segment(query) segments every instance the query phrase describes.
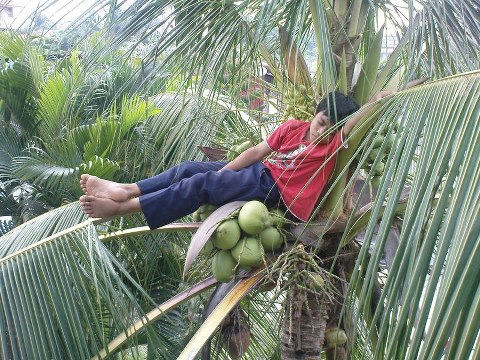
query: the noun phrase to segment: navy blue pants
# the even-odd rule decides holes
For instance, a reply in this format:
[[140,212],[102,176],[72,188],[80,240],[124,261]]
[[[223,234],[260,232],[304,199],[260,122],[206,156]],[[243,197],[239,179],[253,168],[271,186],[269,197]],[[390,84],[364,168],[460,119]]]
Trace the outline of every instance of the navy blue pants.
[[258,200],[263,202],[270,207],[278,204],[280,197],[277,187],[268,169],[260,161],[238,171],[228,170],[218,171],[227,163],[223,162],[202,162],[188,161],[150,178],[137,182],[141,192],[139,199],[142,211],[150,228],[157,228],[170,223],[193,212],[204,203],[220,206],[232,201],[241,201]]

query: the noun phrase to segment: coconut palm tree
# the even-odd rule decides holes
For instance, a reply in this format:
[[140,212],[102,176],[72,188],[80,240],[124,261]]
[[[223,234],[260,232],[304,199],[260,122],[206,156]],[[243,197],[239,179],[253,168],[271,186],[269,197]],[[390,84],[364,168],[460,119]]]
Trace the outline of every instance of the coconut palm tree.
[[[334,89],[353,94],[361,105],[376,91],[387,88],[399,91],[382,102],[367,105],[370,110],[349,140],[349,150],[339,155],[329,189],[307,225],[293,224],[286,251],[262,271],[243,274],[234,284],[218,286],[211,298],[204,322],[199,320],[199,298],[184,302],[214,286],[203,261],[194,261],[184,285],[170,268],[170,280],[150,269],[158,262],[167,271],[168,253],[178,257],[198,224],[183,223],[166,227],[156,233],[140,228],[118,231],[138,224],[139,219],[127,217],[106,222],[85,221],[75,203],[47,213],[1,237],[2,307],[0,351],[8,358],[109,356],[113,353],[146,350],[151,358],[190,358],[198,353],[219,325],[222,330],[209,347],[215,356],[228,356],[217,343],[235,333],[252,332],[246,358],[320,359],[323,350],[328,358],[478,358],[479,229],[478,108],[479,55],[478,2],[426,1],[415,11],[412,1],[405,4],[409,16],[402,19],[401,5],[384,2],[350,1],[137,1],[116,19],[124,25],[94,56],[103,56],[127,41],[139,43],[167,23],[173,27],[159,36],[144,63],[176,80],[176,92],[159,96],[164,112],[147,126],[148,132],[160,138],[165,145],[160,149],[167,164],[199,155],[191,144],[231,146],[231,138],[249,134],[253,140],[269,131],[285,111],[308,118],[309,102]],[[270,115],[251,108],[240,95],[246,83],[260,83],[258,70],[263,61],[275,77],[268,100],[277,111]],[[376,30],[380,12],[390,20],[398,33],[398,47],[380,64],[380,46],[384,29]],[[186,255],[189,262],[210,233],[201,224]],[[303,55],[313,41],[316,52],[316,67],[309,70]],[[262,293],[255,287],[266,277],[278,285],[273,291]],[[429,78],[426,85],[404,89],[410,79]],[[210,225],[233,210],[227,206],[211,216]],[[320,290],[312,288],[309,279],[312,274],[321,274]],[[185,314],[194,314],[192,328],[185,327]],[[162,250],[149,245],[149,241],[160,241]],[[198,280],[191,290],[185,285]],[[237,320],[238,330],[229,327]]]

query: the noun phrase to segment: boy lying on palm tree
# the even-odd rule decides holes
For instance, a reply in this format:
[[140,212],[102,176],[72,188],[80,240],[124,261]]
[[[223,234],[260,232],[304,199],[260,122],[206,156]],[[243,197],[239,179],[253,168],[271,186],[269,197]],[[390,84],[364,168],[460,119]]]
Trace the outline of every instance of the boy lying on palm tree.
[[[106,180],[87,174],[81,176],[80,185],[85,194],[78,199],[83,210],[90,217],[100,218],[139,212],[143,213],[150,228],[158,228],[193,212],[202,204],[207,203],[219,206],[229,202],[240,200],[258,200],[263,202],[269,207],[278,205],[281,200],[294,216],[303,221],[308,220],[335,164],[335,157],[339,149],[346,146],[343,140],[351,131],[364,114],[352,98],[336,92],[330,94],[317,105],[316,113],[311,121],[288,120],[278,127],[266,140],[242,153],[231,162],[184,162],[160,174],[135,183],[123,184]],[[353,113],[357,113],[347,120],[343,127],[334,130],[336,124]],[[381,92],[371,100],[377,100],[387,95],[387,92]]]

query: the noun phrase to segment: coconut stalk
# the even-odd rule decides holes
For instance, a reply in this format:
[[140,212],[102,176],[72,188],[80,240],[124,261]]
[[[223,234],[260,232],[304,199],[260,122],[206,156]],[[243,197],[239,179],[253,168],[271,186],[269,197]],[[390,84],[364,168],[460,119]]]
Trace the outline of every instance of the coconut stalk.
[[348,90],[347,69],[347,59],[346,57],[345,46],[342,51],[342,57],[339,69],[339,74],[338,87],[337,85],[338,91],[339,91],[345,95],[348,95]]
[[184,302],[205,291],[217,283],[213,276],[200,282],[178,294],[157,307],[151,311],[111,341],[106,348],[100,350],[91,360],[98,359],[105,359],[121,349],[123,345],[136,336],[145,329],[153,324],[161,317],[167,314]]
[[185,360],[192,359],[200,352],[202,348],[212,335],[217,331],[217,327],[221,324],[224,319],[240,301],[245,296],[262,280],[263,276],[260,269],[258,272],[252,270],[253,275],[239,281],[235,286],[215,308],[200,327],[184,348],[178,359]]

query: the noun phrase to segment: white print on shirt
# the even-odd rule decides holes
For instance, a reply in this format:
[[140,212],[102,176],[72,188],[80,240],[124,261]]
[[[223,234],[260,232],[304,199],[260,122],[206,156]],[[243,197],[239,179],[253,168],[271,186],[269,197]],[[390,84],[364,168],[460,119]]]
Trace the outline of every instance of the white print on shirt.
[[287,169],[295,168],[296,158],[308,147],[304,144],[299,144],[298,148],[287,153],[277,153],[274,158],[268,159],[268,162],[277,167],[284,170]]

